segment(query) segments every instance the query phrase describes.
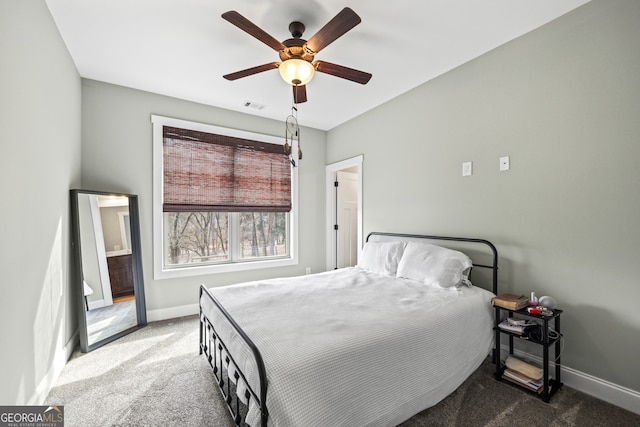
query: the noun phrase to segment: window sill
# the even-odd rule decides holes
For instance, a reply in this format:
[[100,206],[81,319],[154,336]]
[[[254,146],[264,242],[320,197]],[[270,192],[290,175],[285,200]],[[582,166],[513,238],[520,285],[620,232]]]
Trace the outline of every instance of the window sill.
[[156,280],[173,278],[188,277],[203,275],[243,271],[270,268],[298,265],[297,257],[290,258],[286,258],[267,260],[241,262],[222,264],[183,267],[166,269],[161,267],[154,270],[154,279]]

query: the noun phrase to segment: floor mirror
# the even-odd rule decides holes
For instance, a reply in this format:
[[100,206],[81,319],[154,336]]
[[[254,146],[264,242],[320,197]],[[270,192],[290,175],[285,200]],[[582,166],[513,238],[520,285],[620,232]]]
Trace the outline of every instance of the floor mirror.
[[138,199],[136,195],[74,189],[71,193],[72,241],[74,252],[74,288],[77,295],[79,318],[80,347],[82,352],[89,352],[147,325],[141,257]]

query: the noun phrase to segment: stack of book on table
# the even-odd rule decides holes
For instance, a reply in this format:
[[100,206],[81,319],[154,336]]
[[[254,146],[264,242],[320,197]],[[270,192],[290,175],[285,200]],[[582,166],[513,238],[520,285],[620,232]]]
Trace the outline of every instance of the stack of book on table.
[[506,367],[502,375],[502,378],[529,390],[533,391],[540,394],[543,390],[543,373],[542,369],[534,366],[512,356],[509,356],[505,362]]
[[529,300],[523,295],[518,296],[513,294],[501,294],[492,298],[492,305],[497,306],[511,310],[519,310],[528,306]]

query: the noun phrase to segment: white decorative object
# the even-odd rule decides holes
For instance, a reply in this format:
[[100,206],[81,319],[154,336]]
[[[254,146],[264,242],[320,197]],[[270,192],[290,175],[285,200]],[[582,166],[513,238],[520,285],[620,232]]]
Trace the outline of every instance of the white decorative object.
[[297,166],[294,156],[294,141],[297,142],[298,161],[302,159],[302,151],[300,145],[300,131],[297,119],[297,108],[295,104],[295,98],[292,107],[292,112],[285,121],[285,138],[284,151],[289,156],[291,164],[295,167]]
[[550,309],[554,309],[557,305],[555,299],[550,296],[543,296],[539,298],[538,303],[540,305],[546,308]]

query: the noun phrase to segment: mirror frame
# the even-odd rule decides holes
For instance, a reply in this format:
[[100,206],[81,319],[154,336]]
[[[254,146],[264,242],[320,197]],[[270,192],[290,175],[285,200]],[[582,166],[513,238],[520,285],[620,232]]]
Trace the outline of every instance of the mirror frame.
[[[71,189],[71,195],[72,243],[73,253],[73,279],[78,311],[80,346],[82,353],[89,352],[146,326],[147,322],[142,263],[139,217],[138,200],[137,195],[77,189]],[[131,327],[90,344],[88,340],[88,328],[86,314],[87,309],[84,300],[82,254],[80,234],[80,223],[78,197],[84,194],[102,196],[123,196],[128,198],[129,204],[129,216],[131,239],[133,283],[137,320],[137,325]]]

